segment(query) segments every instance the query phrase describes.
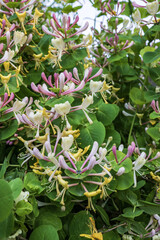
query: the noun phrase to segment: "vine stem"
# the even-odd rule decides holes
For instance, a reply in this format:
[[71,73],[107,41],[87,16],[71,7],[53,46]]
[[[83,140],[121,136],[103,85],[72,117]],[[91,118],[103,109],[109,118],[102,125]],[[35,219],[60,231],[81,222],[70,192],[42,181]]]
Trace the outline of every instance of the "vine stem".
[[102,232],[105,233],[113,230],[119,227],[126,225],[128,223],[124,223],[119,225],[118,225],[112,228],[105,231]]
[[[20,167],[20,165],[15,165],[9,164],[8,167]],[[0,164],[0,166],[4,165],[2,164],[4,163]]]
[[132,122],[129,133],[128,140],[128,144],[132,143],[131,142],[131,136],[133,128],[134,122],[135,122],[136,114],[135,114],[133,118]]

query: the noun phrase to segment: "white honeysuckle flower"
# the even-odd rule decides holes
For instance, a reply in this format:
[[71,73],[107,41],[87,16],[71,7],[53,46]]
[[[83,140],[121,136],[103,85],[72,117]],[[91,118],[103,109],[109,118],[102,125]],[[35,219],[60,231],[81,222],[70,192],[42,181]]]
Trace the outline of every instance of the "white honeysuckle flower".
[[95,81],[91,80],[90,83],[90,89],[92,93],[96,93],[97,92],[102,88],[103,84],[103,82],[99,81]]
[[35,114],[34,111],[30,111],[29,115],[28,116],[29,118],[34,124],[39,125],[42,123],[43,119],[43,112],[39,111],[38,110]]
[[69,113],[71,108],[71,106],[69,102],[67,100],[65,103],[55,104],[54,109],[59,115],[63,116]]
[[127,112],[123,110],[122,112],[124,116],[129,117],[133,117],[134,115]]
[[141,14],[139,10],[140,9],[136,9],[136,10],[132,15],[133,18],[135,22],[140,22],[141,20]]
[[16,47],[15,52],[16,50],[16,54],[18,51],[18,44],[22,47],[26,41],[27,40],[27,36],[25,36],[24,32],[16,31],[15,30],[13,39]]
[[124,145],[122,144],[120,144],[118,148],[119,149],[117,150],[122,152],[124,148]]
[[21,234],[22,234],[22,230],[20,229],[18,229],[15,234],[14,234],[10,236],[9,237],[8,239],[12,240],[16,240],[17,237]]
[[26,203],[28,200],[29,196],[29,192],[27,191],[23,192],[25,191],[21,191],[20,195],[15,199],[15,204],[16,204],[21,201],[24,200]]
[[56,39],[52,39],[51,42],[54,47],[58,50],[59,54],[58,59],[61,60],[62,53],[65,48],[65,43],[62,38],[58,38]]
[[19,101],[17,98],[16,101],[14,103],[12,108],[13,112],[17,112],[23,108],[24,107],[25,107],[28,101],[28,98],[26,97],[21,100],[23,101]]
[[137,185],[136,172],[137,171],[143,167],[147,160],[146,157],[146,153],[144,152],[142,152],[138,158],[137,158],[135,162],[133,162],[134,166],[133,168],[134,180],[134,187],[138,186]]
[[9,49],[6,54],[9,55],[7,57],[7,61],[11,61],[13,59],[15,52],[14,50]]
[[83,101],[81,105],[82,109],[86,109],[89,105],[93,104],[93,97],[91,94],[90,96],[86,96]]
[[68,151],[72,145],[74,140],[73,134],[72,136],[71,134],[66,137],[62,137],[62,142],[61,147],[62,145],[63,150]]
[[133,240],[133,237],[130,235],[124,234],[122,237],[123,240]]
[[152,240],[160,240],[160,234],[154,236],[153,235]]
[[146,153],[144,152],[142,152],[139,157],[138,157],[134,163],[134,165],[133,170],[137,171],[141,168],[142,168],[144,164],[145,164],[147,160],[146,159]]
[[116,174],[117,176],[121,176],[124,172],[125,174],[125,169],[126,168],[123,167],[119,168],[118,172]]
[[151,14],[153,16],[158,12],[159,8],[159,4],[158,0],[157,0],[153,2],[148,2],[147,1],[146,8],[149,14]]

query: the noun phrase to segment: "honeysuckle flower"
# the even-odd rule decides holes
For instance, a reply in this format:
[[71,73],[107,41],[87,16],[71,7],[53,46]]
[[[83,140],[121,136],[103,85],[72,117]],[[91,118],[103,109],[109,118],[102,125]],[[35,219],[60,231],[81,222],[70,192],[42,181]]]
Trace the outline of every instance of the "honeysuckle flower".
[[2,84],[4,85],[5,91],[6,89],[8,94],[10,97],[10,91],[8,86],[8,82],[9,82],[12,76],[11,73],[9,74],[6,76],[5,76],[1,74],[0,73],[0,77]]
[[25,191],[21,191],[20,195],[15,199],[15,204],[16,204],[21,201],[24,200],[26,203],[28,200],[29,196],[29,192],[27,191],[23,192]]
[[154,235],[152,238],[152,240],[160,240],[160,234],[156,234],[158,235]]
[[22,26],[23,30],[26,36],[27,33],[26,30],[24,26],[24,22],[26,17],[26,10],[25,12],[21,12],[23,13],[16,12],[16,14]]
[[141,14],[139,10],[140,9],[136,9],[136,10],[132,15],[133,18],[135,22],[139,23],[141,20]]
[[19,101],[17,98],[16,100],[13,104],[12,111],[16,113],[18,112],[27,105],[28,101],[28,97],[25,97],[21,100],[23,101]]
[[158,12],[159,8],[159,4],[158,0],[156,0],[152,2],[148,2],[145,0],[142,1],[147,5],[141,5],[135,2],[132,2],[132,5],[135,7],[139,7],[146,8],[146,9],[150,15],[151,14],[153,16]]
[[126,168],[122,167],[120,168],[119,168],[118,172],[115,174],[118,176],[120,176],[125,173],[125,169]]
[[62,116],[68,114],[70,112],[71,106],[69,102],[67,100],[65,103],[55,104],[54,108],[57,113]]
[[143,151],[140,155],[133,164],[134,164],[133,170],[134,174],[134,187],[138,186],[137,185],[136,175],[136,171],[137,171],[142,168],[145,164],[147,160],[146,157],[146,153],[144,152]]
[[92,200],[91,198],[97,196],[98,195],[103,191],[101,189],[95,190],[97,191],[88,192],[88,191],[84,185],[85,184],[81,183],[82,186],[85,191],[84,193],[84,197],[85,195],[88,199],[88,204],[87,209],[93,209],[94,212],[95,210],[95,209],[93,205]]
[[89,234],[80,234],[80,237],[84,237],[88,239],[97,240],[103,240],[103,236],[101,232],[98,232],[95,226],[95,222],[93,218],[92,217],[88,218],[90,219],[91,224],[89,224],[89,227],[91,232],[90,236]]
[[98,149],[98,142],[95,141],[93,144],[93,145],[92,149],[90,153],[84,162],[81,167],[82,170],[84,167],[90,159],[90,158],[96,154]]
[[116,150],[117,150],[116,146],[115,145],[112,147],[112,151],[115,157],[115,159],[118,165],[119,163],[120,164],[126,159],[130,157],[133,153],[135,149],[135,143],[133,142],[132,141],[131,145],[128,146],[128,151],[126,155],[120,162],[120,163],[119,162],[117,158]]
[[61,168],[66,169],[74,173],[76,173],[76,170],[72,168],[69,167],[64,159],[64,158],[61,154],[59,157],[59,164]]
[[67,128],[70,129],[71,125],[69,123],[66,115],[70,112],[71,106],[69,102],[67,100],[65,103],[55,104],[54,109],[56,112],[57,113],[62,116],[62,118],[64,117],[65,119]]
[[8,239],[15,240],[21,233],[22,235],[22,231],[23,230],[19,229],[16,231],[17,232],[12,235],[8,237]]
[[74,139],[73,135],[69,134],[68,136],[64,137],[62,137],[62,144],[61,145],[63,150],[65,151],[69,151],[69,150],[73,143]]
[[19,44],[21,48],[22,47],[26,41],[27,39],[27,35],[26,37],[24,33],[19,31],[15,31],[14,34],[13,40],[15,45],[15,50],[16,54],[18,51],[18,46]]
[[95,94],[95,93],[99,91],[102,87],[103,86],[103,82],[99,81],[95,81],[91,80],[90,83],[90,90],[94,96]]
[[88,28],[89,24],[88,22],[85,23],[83,27],[79,28],[75,33],[71,34],[70,31],[75,24],[79,21],[79,17],[77,16],[72,24],[70,24],[70,17],[65,14],[63,14],[62,19],[62,26],[60,23],[57,19],[55,13],[53,13],[53,19],[51,19],[50,24],[52,31],[48,30],[48,29],[44,24],[42,27],[43,32],[44,32],[49,35],[53,36],[57,38],[70,38],[76,35],[78,35],[84,31]]
[[37,35],[43,36],[43,34],[40,34],[36,28],[36,24],[38,23],[38,19],[42,16],[45,14],[43,13],[41,13],[36,7],[35,10],[33,18],[34,19],[33,26],[33,30],[34,30],[39,34]]
[[13,61],[12,60],[14,56],[15,52],[15,51],[10,49],[7,51],[5,51],[4,56],[0,59],[0,63],[7,62]]
[[65,43],[62,38],[58,38],[56,39],[52,39],[51,42],[54,48],[55,47],[58,51],[58,60],[61,60],[63,50],[65,49]]
[[159,4],[158,0],[151,2],[147,2],[146,7],[146,11],[147,9],[148,13],[154,16],[158,11],[159,9]]
[[122,239],[125,240],[134,240],[132,236],[131,235],[123,234]]

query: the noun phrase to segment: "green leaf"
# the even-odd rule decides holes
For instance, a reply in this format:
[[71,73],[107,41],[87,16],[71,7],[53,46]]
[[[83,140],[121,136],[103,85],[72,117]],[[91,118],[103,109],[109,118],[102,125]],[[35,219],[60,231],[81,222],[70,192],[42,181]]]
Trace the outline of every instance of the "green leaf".
[[158,141],[160,140],[160,128],[158,127],[151,127],[153,128],[148,128],[146,132],[147,132],[147,134],[155,140]]
[[13,112],[3,115],[0,116],[0,122],[4,122],[8,120],[12,117],[13,117],[14,113],[13,115]]
[[103,210],[105,209],[98,205],[95,205],[95,208],[97,212],[99,212],[100,215],[102,219],[106,225],[110,225],[109,218],[109,217],[105,210]]
[[86,48],[81,48],[83,49],[78,49],[74,51],[72,55],[73,57],[76,61],[80,61],[84,59],[87,55],[87,53]]
[[33,209],[32,205],[28,202],[24,201],[26,200],[23,200],[19,201],[16,205],[16,214],[19,216],[24,216],[30,214],[33,210]]
[[119,107],[117,105],[113,104],[107,104],[99,102],[101,103],[99,104],[98,109],[96,113],[96,118],[97,116],[98,121],[102,122],[104,126],[107,126],[111,124],[112,122],[117,116],[119,112]]
[[68,120],[71,125],[75,127],[76,130],[76,126],[77,127],[83,123],[86,118],[83,112],[81,111],[83,110],[77,110],[79,111],[72,112],[67,115]]
[[44,207],[40,209],[39,216],[36,218],[35,223],[35,227],[37,227],[41,225],[52,225],[57,231],[62,229],[62,223],[60,218],[56,216],[54,210],[52,212],[46,207]]
[[15,178],[17,179],[13,179],[13,180],[9,182],[9,185],[12,191],[12,193],[14,200],[19,196],[23,188],[23,183],[21,179],[19,178]]
[[143,48],[140,52],[141,57],[143,58],[143,55],[147,52],[154,52],[155,50],[155,48],[153,47],[147,46]]
[[[32,91],[27,87],[23,85],[20,87],[20,90],[17,94],[18,97],[23,98],[24,96],[31,97],[36,97],[39,95],[37,94],[32,90]],[[33,80],[34,82],[34,79]]]
[[126,56],[127,52],[123,50],[124,51],[122,51],[119,53],[110,57],[109,59],[108,57],[108,62],[111,63],[118,61],[119,61]]
[[149,115],[150,119],[156,119],[156,118],[160,119],[160,113],[154,112],[153,112]]
[[121,143],[121,135],[116,130],[112,129],[110,129],[109,126],[106,130],[106,143],[109,137],[112,137],[112,140],[108,146],[108,148],[112,147],[114,143],[115,144],[117,145],[115,146],[119,146]]
[[40,40],[38,44],[39,47],[44,54],[48,54],[48,51],[49,45],[51,41],[51,40],[53,37],[49,35],[45,34]]
[[103,234],[103,240],[120,240],[121,239],[117,232],[113,231],[109,231],[109,232]]
[[30,192],[32,192],[40,194],[45,188],[41,186],[41,182],[39,181],[37,176],[34,173],[30,172],[26,174],[24,178],[24,186],[26,189],[27,190]]
[[0,222],[2,222],[6,220],[10,214],[12,210],[13,206],[13,200],[12,191],[7,181],[1,179],[0,182]]
[[152,51],[144,53],[143,58],[144,63],[148,64],[154,62],[160,58],[160,47],[158,48],[153,52]]
[[[51,206],[49,206],[45,207],[46,211],[48,211],[52,212],[58,217],[63,217],[69,214],[72,210],[74,206],[74,203],[70,201],[66,201],[65,204],[65,209],[63,212],[60,204],[59,204]],[[56,196],[56,194],[54,198],[49,198],[53,201]],[[49,194],[47,194],[47,197],[49,197]]]
[[97,141],[100,146],[103,142],[105,138],[105,128],[103,124],[100,122],[96,121],[91,124],[89,124],[89,123],[84,126],[80,128],[80,135],[77,139],[78,142],[80,146],[81,147],[83,148],[89,145],[91,145],[92,146],[94,141]]
[[[88,213],[85,211],[81,211],[77,213],[76,213],[72,219],[69,226],[69,230],[70,238],[73,234],[74,235],[76,240],[77,238],[77,236],[78,238],[80,234],[90,234],[89,224],[90,222],[89,217],[93,217],[92,216],[88,211]],[[83,238],[81,239],[83,240]]]
[[146,213],[150,215],[159,214],[160,214],[160,209],[159,204],[157,204],[141,200],[138,201],[139,205],[140,210],[141,209]]
[[62,60],[61,63],[60,63],[63,68],[63,69],[67,69],[74,68],[76,64],[76,62],[75,58],[73,58],[72,54],[65,54],[62,56]]
[[145,100],[143,91],[141,89],[134,87],[130,90],[130,91],[129,95],[131,100],[132,100],[134,104],[138,105],[142,105],[146,103],[146,100]]
[[136,208],[137,209],[131,208],[130,207],[128,208],[123,209],[123,213],[124,212],[122,215],[123,217],[135,219],[133,218],[140,216],[143,212],[143,210]]
[[14,226],[14,217],[12,213],[8,216],[8,218],[4,220],[4,221],[0,223],[0,238],[1,240],[5,240],[8,239],[9,235],[10,236],[14,229],[13,230]]
[[58,234],[55,228],[51,225],[41,225],[35,229],[34,230],[31,234],[29,240],[38,240],[36,239],[45,240],[59,240]]
[[[84,195],[84,190],[81,184],[82,181],[81,180],[77,181],[77,180],[72,181],[74,180],[69,181],[68,179],[69,183],[73,184],[71,183],[75,183],[79,182],[80,183],[76,186],[74,186],[70,188],[69,189],[68,191],[73,195],[79,197],[85,196]],[[85,187],[86,187],[89,192],[96,191],[98,187],[96,184],[92,184],[84,182]],[[101,180],[97,177],[93,176],[91,177],[87,177],[82,180],[84,181],[93,181],[98,182]]]
[[[122,167],[126,168],[125,169],[125,173],[127,173],[131,171],[132,169],[132,162],[130,158],[125,159],[121,164],[117,164],[116,159],[115,161],[115,157],[112,151],[111,151],[108,157],[107,158],[109,161],[114,171],[118,172],[118,170]],[[123,153],[122,152],[117,150],[116,152],[118,161],[120,163],[122,159],[127,155]]]
[[75,99],[71,96],[63,96],[57,99],[58,98],[55,98],[50,99],[44,104],[47,106],[54,107],[55,104],[59,104],[64,103],[67,101],[71,104],[74,100]]
[[7,5],[9,8],[18,8],[20,6],[20,2],[8,2]]
[[153,91],[145,91],[144,93],[144,97],[146,101],[146,103],[150,103],[153,99],[156,100],[160,99],[159,98],[159,94],[158,94]]
[[0,140],[4,140],[14,135],[14,134],[17,130],[18,129],[18,125],[17,120],[14,120],[10,121],[6,127],[2,128],[1,127],[0,134]]
[[14,149],[14,147],[13,147],[7,156],[7,158],[6,156],[3,162],[3,164],[0,171],[0,179],[3,178],[4,178],[4,176],[9,165],[9,162],[12,156]]
[[37,70],[33,69],[35,68],[33,66],[29,71],[29,72],[24,79],[25,84],[28,85],[30,85],[33,81],[35,84],[39,83],[39,82],[41,79],[41,73],[45,70],[41,67]]
[[133,177],[133,172],[129,172],[129,173],[124,174],[120,176],[118,176],[116,177],[117,181],[117,190],[123,190],[127,189],[132,186],[134,182]]

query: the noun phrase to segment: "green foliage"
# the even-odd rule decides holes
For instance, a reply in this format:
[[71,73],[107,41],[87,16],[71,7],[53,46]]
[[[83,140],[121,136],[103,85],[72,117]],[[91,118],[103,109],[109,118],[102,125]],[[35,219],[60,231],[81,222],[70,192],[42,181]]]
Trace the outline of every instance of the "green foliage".
[[12,191],[9,185],[6,181],[1,179],[0,182],[0,190],[1,188],[0,195],[0,211],[1,213],[0,218],[0,222],[2,222],[6,220],[11,213],[11,212],[13,208],[13,200]]

